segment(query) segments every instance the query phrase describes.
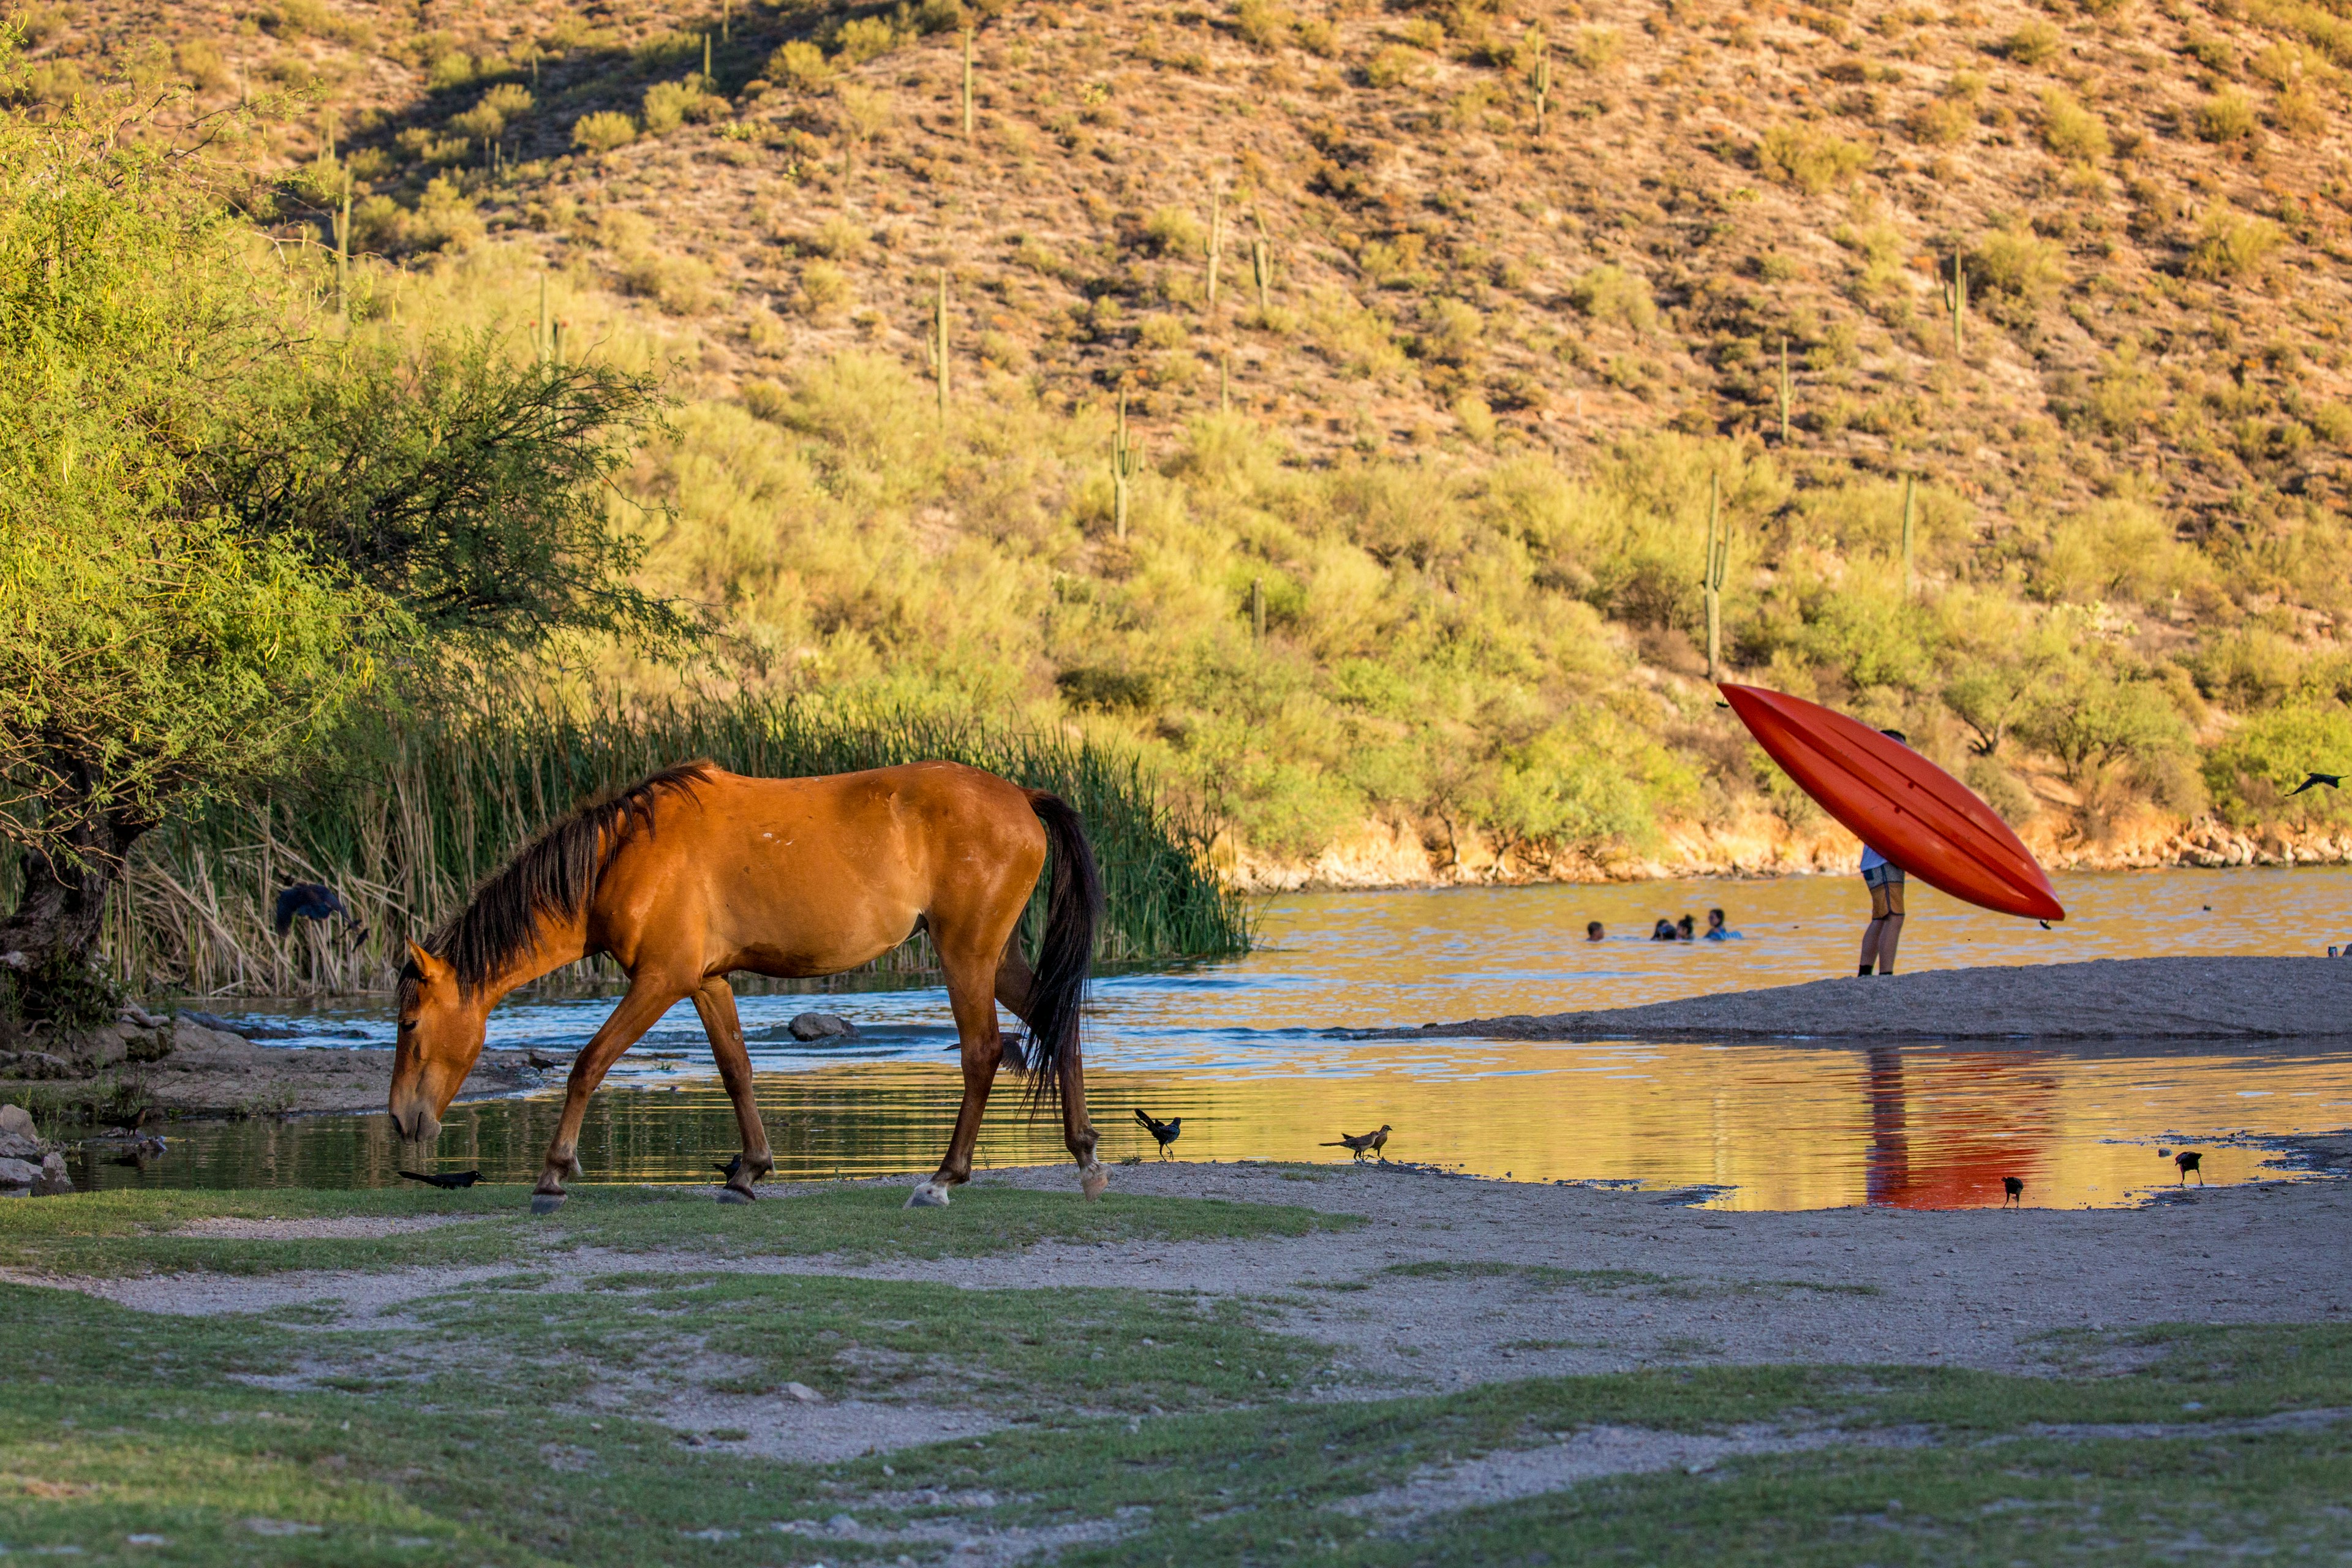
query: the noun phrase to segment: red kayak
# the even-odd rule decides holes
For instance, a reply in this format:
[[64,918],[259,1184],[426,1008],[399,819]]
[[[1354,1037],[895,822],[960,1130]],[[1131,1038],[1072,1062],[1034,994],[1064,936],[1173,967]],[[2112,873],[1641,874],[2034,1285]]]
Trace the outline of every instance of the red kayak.
[[1725,683],[1720,690],[1761,746],[1822,808],[1907,874],[1952,896],[1997,911],[2049,921],[2065,918],[2044,871],[2021,841],[1982,800],[1919,753],[1850,717],[1805,700],[1758,688]]

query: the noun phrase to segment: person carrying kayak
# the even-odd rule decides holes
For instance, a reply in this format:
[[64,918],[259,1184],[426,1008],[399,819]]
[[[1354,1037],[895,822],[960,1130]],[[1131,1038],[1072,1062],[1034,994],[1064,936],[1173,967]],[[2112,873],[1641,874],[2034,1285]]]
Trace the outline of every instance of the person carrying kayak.
[[[1863,936],[1858,973],[1862,976],[1892,974],[1895,971],[1896,950],[1905,919],[1905,873],[1873,847],[1864,843],[1860,862],[1861,874],[1871,899],[1871,916]],[[1898,731],[1882,729],[1880,732],[1907,746],[1907,737]]]

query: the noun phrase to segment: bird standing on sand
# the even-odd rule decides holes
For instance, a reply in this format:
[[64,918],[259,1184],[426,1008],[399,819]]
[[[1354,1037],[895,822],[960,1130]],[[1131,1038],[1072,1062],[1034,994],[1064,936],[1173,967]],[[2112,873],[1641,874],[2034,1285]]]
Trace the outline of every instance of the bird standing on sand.
[[2309,773],[2305,780],[2295,790],[2289,792],[2290,796],[2302,794],[2316,786],[2324,784],[2332,788],[2341,788],[2346,775]]
[[1391,1130],[1390,1125],[1383,1123],[1377,1131],[1361,1135],[1349,1135],[1344,1133],[1337,1142],[1323,1142],[1320,1147],[1346,1147],[1350,1151],[1356,1162],[1360,1163],[1366,1153],[1374,1153],[1384,1163],[1385,1157],[1381,1152]]
[[2003,1176],[2004,1200],[2004,1207],[2013,1203],[2021,1208],[2021,1195],[2024,1184],[2021,1178],[2013,1176]]
[[1138,1107],[1133,1114],[1157,1142],[1162,1159],[1169,1158],[1168,1149],[1181,1135],[1181,1117],[1162,1121],[1153,1118]]

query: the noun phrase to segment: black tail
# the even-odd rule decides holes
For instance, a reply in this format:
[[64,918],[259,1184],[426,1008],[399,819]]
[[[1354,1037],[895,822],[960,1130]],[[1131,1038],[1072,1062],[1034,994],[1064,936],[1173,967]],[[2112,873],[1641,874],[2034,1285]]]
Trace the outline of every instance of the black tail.
[[1034,966],[1027,1064],[1034,1074],[1033,1105],[1041,1107],[1059,1100],[1061,1074],[1078,1063],[1080,1016],[1104,902],[1098,869],[1079,816],[1066,802],[1045,791],[1030,791],[1028,799],[1048,835],[1053,862],[1045,927]]

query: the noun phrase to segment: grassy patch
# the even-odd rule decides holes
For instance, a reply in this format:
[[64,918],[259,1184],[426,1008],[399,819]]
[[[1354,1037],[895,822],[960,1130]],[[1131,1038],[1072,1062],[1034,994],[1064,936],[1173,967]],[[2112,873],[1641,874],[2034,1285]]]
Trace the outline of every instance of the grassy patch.
[[[908,1211],[896,1187],[831,1187],[781,1193],[754,1205],[719,1205],[705,1192],[679,1187],[582,1185],[556,1215],[533,1218],[520,1186],[485,1186],[451,1193],[399,1191],[116,1192],[0,1208],[0,1263],[97,1277],[174,1270],[259,1274],[307,1268],[357,1269],[531,1261],[581,1247],[652,1253],[684,1250],[702,1258],[835,1255],[855,1258],[965,1257],[1010,1252],[1045,1240],[1106,1243],[1289,1237],[1358,1226],[1361,1220],[1283,1205],[1117,1194],[1097,1202],[1005,1186],[971,1186],[946,1210]],[[425,1215],[458,1215],[481,1221],[389,1236],[277,1239],[173,1233],[205,1219],[402,1218]]]
[[[2130,1354],[2144,1364],[2119,1376],[2022,1378],[1924,1368],[1708,1367],[1502,1384],[1449,1395],[1344,1405],[1282,1403],[1164,1417],[1040,1425],[833,1466],[775,1465],[680,1443],[667,1429],[624,1416],[566,1413],[561,1398],[586,1377],[582,1352],[657,1357],[697,1337],[757,1372],[856,1392],[862,1350],[903,1333],[981,1398],[1031,1386],[1045,1405],[1119,1398],[1086,1384],[1158,1375],[1179,1384],[1168,1398],[1213,1405],[1262,1386],[1243,1363],[1286,1354],[1281,1342],[1176,1300],[1088,1292],[966,1291],[818,1277],[613,1277],[572,1296],[480,1288],[429,1303],[428,1325],[345,1333],[239,1317],[157,1319],[68,1293],[0,1286],[0,1360],[11,1369],[10,1399],[0,1405],[0,1541],[12,1550],[73,1545],[97,1563],[126,1559],[131,1534],[162,1535],[173,1563],[709,1563],[935,1559],[936,1544],[886,1541],[792,1542],[774,1524],[846,1514],[879,1531],[957,1515],[975,1530],[1121,1519],[1128,1534],[1066,1549],[1070,1564],[1327,1560],[1353,1563],[1554,1561],[2042,1561],[2076,1554],[2141,1557],[2184,1540],[2212,1550],[2342,1551],[2351,1477],[2345,1433],[2248,1434],[2228,1424],[2284,1409],[2352,1405],[2352,1327],[2197,1329],[2070,1340],[2080,1353]],[[1394,1531],[1334,1508],[1432,1466],[1538,1444],[1599,1423],[1690,1432],[1736,1425],[1922,1428],[1943,1446],[1745,1459],[1706,1473],[1607,1480]],[[237,1381],[323,1362],[367,1384],[366,1351],[414,1363],[375,1392],[283,1392]],[[2054,1441],[2050,1425],[2165,1421],[2190,1434],[2145,1441]]]
[[430,1322],[442,1347],[455,1341],[467,1360],[493,1369],[548,1359],[569,1383],[601,1374],[698,1379],[721,1393],[768,1394],[796,1381],[832,1397],[908,1398],[1024,1412],[1195,1410],[1276,1399],[1326,1364],[1321,1346],[1261,1331],[1243,1302],[1130,1290],[969,1290],[943,1285],[810,1275],[688,1277],[667,1273],[597,1276],[581,1291],[520,1296],[490,1283],[414,1305],[411,1313]]

